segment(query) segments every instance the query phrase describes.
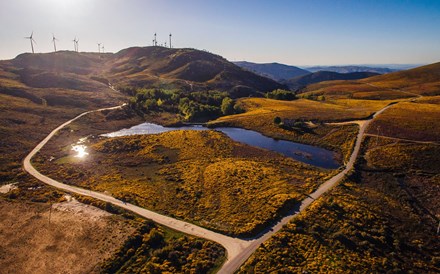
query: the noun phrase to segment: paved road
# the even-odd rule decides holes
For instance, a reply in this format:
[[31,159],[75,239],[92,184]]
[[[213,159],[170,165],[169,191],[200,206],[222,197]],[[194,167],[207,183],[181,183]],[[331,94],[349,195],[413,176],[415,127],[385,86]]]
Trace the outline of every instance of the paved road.
[[245,240],[228,236],[182,221],[127,203],[125,203],[111,196],[98,192],[92,191],[61,183],[46,176],[38,172],[31,164],[31,159],[59,130],[83,116],[93,112],[120,108],[124,105],[120,106],[100,109],[83,113],[57,127],[26,156],[23,163],[24,169],[36,178],[45,183],[62,190],[95,198],[112,204],[131,211],[153,221],[176,230],[195,236],[207,239],[221,244],[227,250],[227,260],[218,273],[234,273],[256,250],[261,244],[277,232],[298,214],[304,210],[313,202],[339,182],[353,167],[360,150],[361,143],[366,129],[372,120],[381,113],[391,106],[390,105],[382,109],[375,114],[372,119],[360,122],[356,121],[360,127],[355,146],[349,161],[346,165],[344,170],[325,182],[314,192],[307,198],[301,202],[297,210],[291,214],[285,217],[272,227],[265,233],[253,239]]

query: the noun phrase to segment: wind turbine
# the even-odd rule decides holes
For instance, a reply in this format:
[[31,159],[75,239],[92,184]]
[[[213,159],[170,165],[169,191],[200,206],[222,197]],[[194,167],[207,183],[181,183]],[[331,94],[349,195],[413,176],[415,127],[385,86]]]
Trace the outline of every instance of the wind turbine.
[[102,53],[105,53],[105,48],[103,43],[102,48]]
[[34,49],[33,45],[34,41],[36,44],[36,42],[33,38],[33,30],[31,34],[29,37],[24,37],[25,39],[29,39],[31,44],[32,53],[34,53]]
[[74,40],[71,41],[74,43],[74,51],[77,52],[78,52],[78,46],[79,38],[78,40],[75,36]]
[[172,35],[170,32],[169,37],[169,47],[172,48],[171,37],[172,39]]
[[76,48],[76,52],[79,52],[79,40],[78,38],[77,40],[75,36],[76,41],[75,40]]
[[101,43],[97,43],[98,47],[98,53],[100,53],[101,49]]
[[72,41],[74,44],[74,51],[76,52],[77,51],[76,42],[76,36]]
[[57,40],[52,32],[53,37],[52,40],[52,41],[54,45],[54,52],[56,52],[57,51],[56,46],[56,41],[58,41],[58,38]]
[[156,38],[157,34],[155,32],[154,35],[154,46],[157,46],[157,39]]

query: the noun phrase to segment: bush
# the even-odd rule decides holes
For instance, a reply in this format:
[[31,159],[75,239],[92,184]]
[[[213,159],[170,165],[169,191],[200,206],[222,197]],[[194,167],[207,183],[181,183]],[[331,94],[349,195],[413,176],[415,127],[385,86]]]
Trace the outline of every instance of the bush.
[[294,92],[280,89],[278,89],[271,92],[266,93],[266,98],[278,100],[293,100],[297,99],[296,95]]

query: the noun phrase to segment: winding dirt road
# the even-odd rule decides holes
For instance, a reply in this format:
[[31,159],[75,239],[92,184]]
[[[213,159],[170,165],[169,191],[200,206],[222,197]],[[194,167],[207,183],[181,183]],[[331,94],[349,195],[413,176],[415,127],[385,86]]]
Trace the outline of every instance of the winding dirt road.
[[245,240],[228,236],[208,230],[199,226],[166,216],[157,213],[119,200],[109,195],[61,183],[46,176],[37,171],[31,164],[31,159],[59,130],[83,116],[93,112],[122,108],[124,105],[114,107],[106,108],[85,112],[66,122],[55,129],[30,152],[24,160],[23,166],[26,171],[33,176],[44,183],[65,191],[95,198],[112,204],[131,211],[153,221],[176,230],[198,237],[204,238],[221,244],[227,250],[227,260],[218,273],[234,273],[255,251],[261,244],[281,229],[286,224],[298,214],[304,210],[314,201],[338,183],[353,167],[360,150],[363,137],[366,129],[372,120],[381,113],[391,106],[391,104],[379,111],[369,120],[365,120],[360,123],[358,123],[360,127],[353,152],[348,163],[346,164],[345,169],[324,183],[314,192],[307,198],[300,203],[297,208],[290,215],[286,216],[273,226],[255,238]]
[[307,208],[313,201],[317,199],[337,184],[342,178],[351,171],[358,156],[365,131],[373,119],[378,115],[379,115],[393,105],[388,105],[374,114],[370,120],[363,120],[362,122],[356,121],[353,122],[359,124],[360,128],[357,137],[354,149],[350,157],[349,162],[345,165],[345,169],[325,182],[314,192],[301,202],[298,209],[290,215],[286,216],[264,234],[253,240],[249,246],[245,248],[239,256],[227,261],[219,272],[220,273],[234,273],[256,250],[260,245],[280,230],[285,225],[289,222],[298,214]]
[[89,190],[65,184],[52,179],[40,173],[32,166],[31,161],[32,157],[60,130],[64,127],[85,115],[90,113],[121,108],[126,104],[123,105],[109,108],[105,108],[91,111],[87,111],[64,123],[55,129],[29,153],[24,160],[23,165],[24,169],[30,174],[41,181],[56,188],[64,190],[68,192],[74,193],[95,198],[102,201],[110,203],[117,206],[131,211],[155,222],[171,228],[194,236],[204,238],[219,243],[226,249],[228,260],[241,254],[242,250],[250,244],[249,241],[247,241],[223,235],[195,225],[166,216],[157,213],[114,198],[114,197],[102,193]]

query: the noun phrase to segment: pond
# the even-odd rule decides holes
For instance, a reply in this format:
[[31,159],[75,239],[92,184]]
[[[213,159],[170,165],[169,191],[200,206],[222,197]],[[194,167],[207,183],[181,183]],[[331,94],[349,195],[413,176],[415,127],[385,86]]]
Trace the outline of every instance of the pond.
[[[302,144],[283,140],[278,140],[265,136],[258,132],[241,128],[227,127],[222,127],[213,129],[224,133],[235,141],[243,143],[252,146],[274,151],[299,161],[315,166],[328,169],[335,169],[341,165],[336,161],[334,152],[315,146]],[[163,126],[151,123],[143,123],[133,127],[102,135],[106,137],[115,137],[139,134],[156,134],[176,130],[211,130],[200,125],[196,125],[177,127],[163,127]]]

